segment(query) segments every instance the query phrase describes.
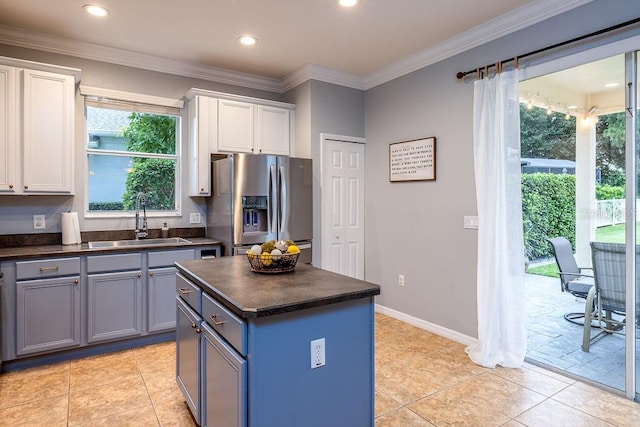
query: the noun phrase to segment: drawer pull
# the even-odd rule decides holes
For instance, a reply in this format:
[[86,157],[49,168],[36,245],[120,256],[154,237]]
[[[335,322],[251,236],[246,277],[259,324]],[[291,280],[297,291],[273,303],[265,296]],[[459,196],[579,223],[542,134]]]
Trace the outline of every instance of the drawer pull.
[[212,321],[213,321],[214,325],[218,326],[223,324],[227,322],[225,321],[218,321],[216,320],[217,316],[217,314],[214,314],[209,316]]
[[179,288],[178,291],[182,294],[188,294],[193,292],[194,291],[187,289],[189,288]]
[[58,271],[59,267],[57,266],[54,266],[50,267],[40,267],[40,271],[43,272],[51,272]]
[[149,275],[152,276],[155,274],[153,272],[149,272]]
[[75,279],[74,282],[75,285],[78,285],[79,284],[79,280],[77,279]]

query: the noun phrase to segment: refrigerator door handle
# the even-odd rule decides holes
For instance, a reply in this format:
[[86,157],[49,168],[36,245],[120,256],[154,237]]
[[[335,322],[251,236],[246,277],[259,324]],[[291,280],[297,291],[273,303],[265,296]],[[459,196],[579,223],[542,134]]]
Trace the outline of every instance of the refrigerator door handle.
[[274,165],[270,165],[269,174],[269,186],[268,215],[270,215],[270,218],[268,218],[269,228],[269,233],[275,233],[277,229],[277,213],[276,211],[277,207],[274,201],[274,193],[276,193],[277,187],[276,166]]
[[285,170],[284,166],[280,166],[279,171],[279,175],[278,179],[280,187],[279,202],[279,222],[280,220],[279,229],[279,233],[283,233],[286,227],[286,220],[288,212],[288,209],[286,201],[287,199],[287,188],[285,176]]

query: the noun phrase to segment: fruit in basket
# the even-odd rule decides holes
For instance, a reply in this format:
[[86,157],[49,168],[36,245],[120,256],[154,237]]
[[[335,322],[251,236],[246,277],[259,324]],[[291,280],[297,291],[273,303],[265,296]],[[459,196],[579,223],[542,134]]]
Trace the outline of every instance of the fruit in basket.
[[267,242],[266,242],[261,245],[261,249],[262,253],[265,253],[270,254],[273,249],[275,249],[275,242],[273,241],[269,241]]
[[300,249],[294,244],[290,244],[287,249],[287,253],[291,254],[295,254],[300,252]]
[[257,244],[252,246],[249,252],[253,255],[260,255],[262,252],[261,245],[257,245]]
[[272,258],[271,254],[267,252],[263,252],[260,256],[260,261],[262,265],[267,267],[271,265],[272,263]]
[[286,242],[282,240],[281,240],[275,243],[275,245],[276,249],[280,250],[282,252],[286,252],[288,246]]
[[282,255],[282,251],[280,249],[276,248],[271,251],[271,256],[272,260],[276,261],[279,260],[281,255]]

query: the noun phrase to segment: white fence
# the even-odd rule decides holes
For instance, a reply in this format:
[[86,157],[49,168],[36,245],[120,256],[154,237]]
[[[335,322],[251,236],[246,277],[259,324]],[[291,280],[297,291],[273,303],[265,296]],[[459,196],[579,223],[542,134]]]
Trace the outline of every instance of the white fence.
[[[597,201],[597,227],[620,224],[625,222],[625,199],[613,199],[611,200],[601,200]],[[636,204],[636,211],[638,212],[639,201],[637,199]]]

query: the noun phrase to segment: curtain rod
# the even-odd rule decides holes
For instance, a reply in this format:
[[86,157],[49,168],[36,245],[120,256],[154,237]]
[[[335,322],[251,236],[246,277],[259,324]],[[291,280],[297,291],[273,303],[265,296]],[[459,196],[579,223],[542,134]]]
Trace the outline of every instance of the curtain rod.
[[515,62],[515,67],[517,68],[519,59],[531,56],[580,41],[614,31],[640,22],[640,17],[609,27],[581,36],[572,39],[539,49],[508,59],[500,61],[494,64],[486,65],[476,69],[464,72],[458,72],[456,75],[457,79],[461,79],[468,75],[490,69],[492,67],[496,67],[499,72],[501,71],[504,64],[510,62]]

